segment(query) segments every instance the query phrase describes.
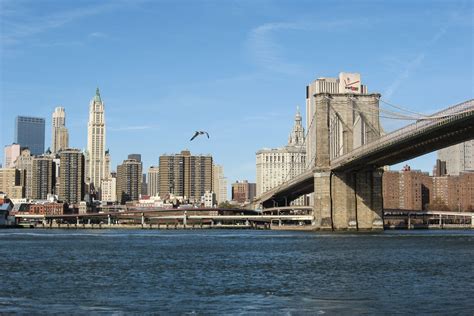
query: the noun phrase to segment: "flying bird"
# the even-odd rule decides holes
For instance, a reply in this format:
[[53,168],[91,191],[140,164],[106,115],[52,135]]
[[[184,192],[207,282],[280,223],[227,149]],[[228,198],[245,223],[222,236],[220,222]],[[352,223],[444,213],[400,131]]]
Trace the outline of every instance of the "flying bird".
[[192,138],[189,140],[191,141],[196,138],[196,137],[200,135],[205,135],[203,134],[207,135],[207,138],[209,138],[209,136],[208,132],[204,131],[196,131]]

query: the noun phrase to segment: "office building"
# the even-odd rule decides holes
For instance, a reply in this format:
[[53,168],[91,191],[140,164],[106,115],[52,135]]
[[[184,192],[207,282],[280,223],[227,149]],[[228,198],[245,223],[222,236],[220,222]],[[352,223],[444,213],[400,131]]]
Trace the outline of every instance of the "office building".
[[[304,129],[302,125],[302,118],[298,109],[295,118],[294,125],[289,137],[288,144],[283,148],[265,149],[259,150],[256,154],[256,188],[258,196],[270,190],[291,179],[305,171],[307,166],[306,157],[306,150],[304,144],[305,135],[304,134]],[[293,202],[300,205],[304,203],[304,196]]]
[[56,154],[61,150],[69,147],[69,136],[68,131],[66,127],[66,115],[64,107],[56,107],[52,115],[52,144],[51,149],[52,153]]
[[14,142],[20,145],[21,149],[26,147],[30,149],[32,155],[40,155],[44,153],[45,137],[45,119],[43,118],[23,116],[17,116],[15,120],[15,136]]
[[99,90],[97,87],[96,94],[90,103],[89,111],[88,132],[87,152],[86,157],[87,160],[86,165],[87,166],[86,173],[86,182],[89,186],[89,190],[92,191],[100,192],[100,187],[102,179],[107,178],[106,171],[107,167],[106,166],[106,129],[104,105],[101,99]]
[[117,170],[116,191],[117,199],[121,204],[125,204],[128,201],[138,201],[140,197],[142,177],[142,163],[134,159],[128,159],[124,160],[122,164],[117,166]]
[[192,203],[200,203],[202,197],[206,191],[213,191],[212,185],[213,183],[212,177],[213,171],[212,172],[213,160],[211,155],[203,156],[205,155],[192,156],[188,150],[184,150],[180,154],[170,155],[162,155],[159,159],[160,181],[159,194],[162,199],[168,198],[170,194],[187,199]]
[[70,148],[64,149],[60,152],[60,161],[61,165],[59,175],[59,181],[58,200],[72,204],[76,204],[83,200],[85,193],[85,168],[84,161],[85,161],[83,153],[78,149],[73,149]]
[[18,144],[12,144],[4,147],[4,159],[3,168],[14,168],[16,159],[20,156],[20,145]]
[[213,165],[213,189],[216,196],[216,200],[217,204],[223,203],[224,202],[228,200],[227,195],[227,179],[224,175],[223,165]]
[[159,167],[157,166],[150,166],[148,170],[148,195],[153,196],[158,196],[159,194]]
[[469,171],[474,171],[474,140],[470,140],[465,142],[442,149],[438,151],[438,159],[446,163],[446,173],[449,175],[458,175],[462,172]]

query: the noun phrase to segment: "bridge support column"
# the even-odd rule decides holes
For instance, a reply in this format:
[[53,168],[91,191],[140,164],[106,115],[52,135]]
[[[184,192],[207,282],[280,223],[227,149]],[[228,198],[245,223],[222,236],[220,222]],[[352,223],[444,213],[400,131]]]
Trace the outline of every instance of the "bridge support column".
[[314,220],[313,224],[315,229],[324,230],[383,230],[382,172],[378,170],[364,170],[355,172],[316,172],[314,175],[314,208],[313,210]]
[[357,220],[359,230],[383,230],[383,209],[382,186],[382,171],[378,170],[364,170],[356,173],[356,189],[355,187]]
[[324,230],[332,230],[333,228],[332,224],[331,205],[331,173],[328,171],[321,171],[319,172],[315,172],[314,177],[314,207],[313,212],[314,220],[313,224],[315,229]]

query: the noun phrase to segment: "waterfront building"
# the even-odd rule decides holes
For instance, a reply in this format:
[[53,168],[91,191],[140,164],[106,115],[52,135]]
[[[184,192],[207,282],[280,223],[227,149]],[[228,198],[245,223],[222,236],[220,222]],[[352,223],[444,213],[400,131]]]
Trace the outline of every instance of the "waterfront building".
[[222,203],[228,200],[227,195],[227,179],[224,175],[223,165],[213,165],[213,191],[215,192],[217,205],[218,204]]
[[44,153],[45,135],[45,119],[43,118],[23,116],[17,116],[15,120],[15,129],[14,142],[18,144],[23,148],[28,147],[30,150],[32,155],[40,155]]
[[446,165],[446,161],[441,161],[439,158],[438,160],[437,158],[436,163],[433,169],[433,175],[434,177],[438,177],[445,176],[447,173]]
[[[383,203],[384,209],[396,209],[417,211],[433,209],[438,210],[465,211],[474,210],[474,172],[463,172],[458,176],[451,176],[447,175],[430,177],[428,173],[417,170],[411,170],[409,166],[405,166],[401,171],[386,171],[383,175]],[[439,208],[444,207],[444,209]]]
[[384,208],[387,209],[398,209],[420,211],[426,209],[426,205],[430,203],[430,193],[432,189],[432,180],[428,173],[417,170],[411,170],[410,166],[406,166],[400,171],[388,171],[383,173],[383,183],[382,188]]
[[69,149],[63,149],[60,153],[61,168],[59,174],[59,185],[58,196],[59,200],[71,204],[76,204],[83,200],[85,193],[85,159],[83,153],[78,149],[67,148]]
[[442,149],[438,151],[438,159],[446,163],[446,174],[451,175],[458,175],[462,172],[467,171],[474,171],[474,140],[470,140],[465,142]]
[[66,127],[66,115],[64,107],[56,107],[52,115],[52,143],[51,150],[54,154],[60,151],[60,150],[65,149],[69,147],[69,137],[68,130]]
[[140,197],[142,176],[142,163],[134,159],[128,159],[123,161],[123,163],[117,167],[117,172],[116,189],[117,199],[121,204],[125,204],[128,201],[138,201]]
[[49,194],[54,194],[55,180],[56,180],[55,169],[54,163],[52,158],[47,156],[35,156],[32,161],[32,199],[42,200],[46,200]]
[[2,192],[12,199],[19,199],[23,198],[24,194],[24,188],[22,185],[22,179],[23,173],[21,170],[14,168],[0,168],[0,192]]
[[236,202],[241,204],[247,202],[251,202],[255,196],[256,192],[256,183],[250,183],[246,180],[242,180],[244,181],[237,181],[231,185],[232,189],[231,196],[232,194],[232,202]]
[[[302,118],[298,108],[297,110],[293,128],[289,136],[288,144],[283,148],[265,149],[259,150],[256,154],[256,194],[258,196],[270,190],[291,179],[305,171],[307,166],[306,157],[306,149],[304,145],[305,140],[304,129],[302,125]],[[300,205],[304,203],[304,196],[293,202]]]
[[5,146],[4,151],[4,159],[3,168],[14,168],[16,159],[20,156],[20,145],[15,143],[10,145]]
[[99,89],[97,87],[95,97],[91,100],[89,110],[88,133],[87,149],[86,160],[87,158],[86,167],[87,165],[86,174],[86,182],[89,186],[89,191],[94,192],[100,192],[100,187],[102,179],[106,178],[106,153],[105,149],[106,141],[106,129],[104,105],[101,99]]
[[22,186],[24,186],[25,194],[25,198],[30,199],[32,198],[33,168],[33,157],[30,150],[27,147],[21,150],[20,156],[16,159],[15,164],[15,168],[19,169],[24,173],[24,177],[22,177]]
[[200,155],[194,156],[187,150],[183,150],[180,154],[168,155],[164,155],[160,156],[159,161],[160,182],[159,191],[160,196],[163,200],[168,199],[170,195],[179,196],[188,199],[192,203],[200,203],[202,197],[206,191],[213,191],[212,185],[213,183],[212,177],[213,171],[213,160],[211,155]]
[[157,166],[150,166],[148,170],[148,195],[153,196],[158,196],[159,194],[159,167]]
[[[306,127],[308,134],[306,141],[306,152],[309,163],[308,168],[314,165],[313,157],[315,157],[316,145],[316,124],[313,123],[314,119],[316,103],[315,102],[315,95],[323,93],[332,94],[367,94],[368,90],[367,86],[361,84],[361,76],[357,73],[345,73],[341,72],[337,78],[328,78],[322,77],[315,80],[306,87]],[[356,120],[354,126],[354,134],[357,130],[361,133],[364,128],[364,123],[360,120]]]

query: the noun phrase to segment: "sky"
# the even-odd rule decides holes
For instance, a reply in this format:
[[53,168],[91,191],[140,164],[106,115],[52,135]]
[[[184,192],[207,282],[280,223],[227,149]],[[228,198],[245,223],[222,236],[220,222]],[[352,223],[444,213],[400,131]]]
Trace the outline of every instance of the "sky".
[[[358,72],[370,91],[380,93],[383,99],[420,113],[430,114],[445,107],[474,98],[474,5],[472,1],[274,1],[255,0],[241,1],[162,1],[130,0],[96,1],[0,0],[0,143],[4,146],[13,143],[15,117],[20,114],[46,118],[46,148],[51,144],[51,115],[57,105],[65,107],[71,147],[86,149],[89,103],[99,86],[104,103],[107,128],[106,143],[111,152],[113,170],[131,153],[141,153],[145,171],[149,166],[158,164],[160,155],[188,149],[194,154],[212,154],[215,163],[222,165],[229,182],[246,179],[256,181],[255,153],[260,149],[285,146],[294,122],[296,107],[300,106],[304,118],[305,86],[319,77],[337,77],[340,72]],[[413,169],[432,170],[437,154],[433,153],[407,162]],[[384,130],[390,132],[411,122],[383,120]],[[208,130],[210,138],[201,137],[189,142],[195,130]],[[395,170],[402,168],[400,164],[391,167]]]

